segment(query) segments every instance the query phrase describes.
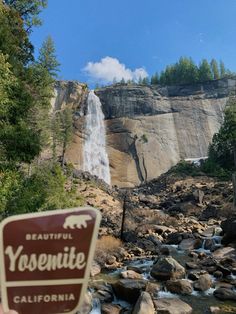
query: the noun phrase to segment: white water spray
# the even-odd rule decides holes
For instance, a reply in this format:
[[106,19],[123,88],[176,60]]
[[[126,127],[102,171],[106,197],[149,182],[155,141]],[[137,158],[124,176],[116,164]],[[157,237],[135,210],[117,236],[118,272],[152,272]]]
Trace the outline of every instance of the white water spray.
[[100,99],[95,95],[94,91],[90,91],[87,102],[88,107],[87,112],[85,126],[85,138],[83,154],[83,170],[95,175],[109,184],[111,180],[110,175],[109,163],[108,156],[106,150],[106,134],[104,120],[104,113],[103,115]]

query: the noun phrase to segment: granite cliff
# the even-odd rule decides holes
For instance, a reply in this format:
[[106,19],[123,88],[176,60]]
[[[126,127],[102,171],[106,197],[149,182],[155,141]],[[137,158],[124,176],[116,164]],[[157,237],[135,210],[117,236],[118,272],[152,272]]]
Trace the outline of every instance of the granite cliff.
[[[120,186],[134,186],[158,176],[182,159],[206,157],[208,146],[214,133],[218,131],[223,119],[223,110],[230,94],[235,94],[236,86],[236,80],[230,79],[223,79],[194,85],[166,87],[118,84],[97,90],[95,90],[101,101],[106,121],[107,139],[107,147],[113,184]],[[74,110],[74,134],[73,141],[67,151],[66,158],[68,162],[72,162],[76,168],[81,169],[83,162],[84,121],[86,113],[86,99],[88,91],[85,85],[77,82],[58,82],[56,89],[56,97],[52,102],[53,106],[58,110],[69,104]]]

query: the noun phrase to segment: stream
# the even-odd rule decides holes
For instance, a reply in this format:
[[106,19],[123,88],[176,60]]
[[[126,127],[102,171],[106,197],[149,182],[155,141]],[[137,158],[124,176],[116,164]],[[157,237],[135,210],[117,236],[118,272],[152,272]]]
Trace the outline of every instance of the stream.
[[[214,297],[213,293],[216,288],[211,288],[204,292],[199,292],[194,290],[191,295],[180,295],[171,293],[167,291],[163,285],[162,286],[161,290],[157,292],[157,299],[166,298],[178,298],[187,303],[193,308],[193,314],[199,314],[210,313],[209,310],[210,306],[221,307],[221,314],[236,313],[236,303],[232,301],[221,301]],[[120,273],[125,270],[127,270],[127,267],[134,267],[142,270],[142,275],[143,279],[151,282],[162,283],[152,278],[150,274],[150,270],[154,262],[154,260],[150,258],[148,259],[139,259],[128,262],[124,267],[112,272],[102,273],[96,276],[91,282],[98,282],[110,284],[115,282],[120,279]],[[191,260],[189,256],[187,251],[179,250],[177,245],[165,245],[165,247],[168,247],[170,251],[170,255],[175,259],[183,266],[185,266],[185,263]],[[90,314],[101,314],[101,305],[99,299],[93,299],[93,308]],[[126,302],[119,300],[114,297],[114,301],[111,303],[120,305],[126,309],[131,309],[132,305]],[[204,246],[205,242],[204,240],[201,248],[194,251],[199,252],[203,252],[209,255],[211,254],[210,250],[206,250]],[[216,244],[220,246],[221,237],[215,235],[215,240]],[[211,276],[213,282],[213,286],[217,282],[215,278]],[[193,281],[187,279],[191,282]]]

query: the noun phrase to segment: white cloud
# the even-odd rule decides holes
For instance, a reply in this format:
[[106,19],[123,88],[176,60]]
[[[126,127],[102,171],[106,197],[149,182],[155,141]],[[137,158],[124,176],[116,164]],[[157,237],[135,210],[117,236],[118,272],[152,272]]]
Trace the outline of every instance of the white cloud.
[[123,78],[125,81],[130,80],[138,81],[139,77],[144,78],[148,76],[148,74],[144,68],[138,68],[133,71],[125,66],[124,64],[120,63],[121,62],[117,59],[108,56],[103,58],[98,62],[88,62],[84,69],[83,69],[91,79],[96,80],[102,81],[106,83],[111,83],[114,79],[119,82]]

